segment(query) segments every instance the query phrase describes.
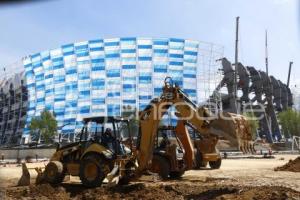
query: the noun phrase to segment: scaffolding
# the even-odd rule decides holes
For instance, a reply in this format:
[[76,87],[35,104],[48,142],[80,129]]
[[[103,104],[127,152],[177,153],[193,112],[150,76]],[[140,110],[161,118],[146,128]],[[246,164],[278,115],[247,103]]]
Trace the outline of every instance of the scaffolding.
[[23,66],[21,61],[8,66],[9,72],[5,69],[3,69],[4,73],[1,73],[0,80],[0,141],[0,145],[13,145],[20,144],[26,119],[28,94],[25,83],[24,77]]
[[17,74],[24,73],[23,60],[24,59],[20,59],[20,60],[14,62],[5,66],[5,67],[0,68],[0,83],[3,83],[4,80],[7,80],[13,77]]
[[293,96],[293,100],[294,104],[293,107],[298,111],[300,111],[300,80],[294,79],[294,83],[291,87],[291,89]]
[[197,81],[198,97],[198,103],[201,105],[207,106],[211,112],[216,113],[222,109],[221,97],[220,93],[213,96],[215,89],[222,79],[221,64],[217,59],[223,58],[224,48],[223,46],[216,44],[205,42],[199,42],[198,65]]

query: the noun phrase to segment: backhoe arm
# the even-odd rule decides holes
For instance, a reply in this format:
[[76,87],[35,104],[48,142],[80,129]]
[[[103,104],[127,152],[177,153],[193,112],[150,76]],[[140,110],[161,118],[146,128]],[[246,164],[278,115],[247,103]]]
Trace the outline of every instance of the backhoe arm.
[[254,145],[252,140],[252,136],[249,124],[247,120],[244,116],[232,113],[222,112],[216,116],[211,115],[206,108],[202,107],[198,107],[194,102],[190,100],[188,96],[177,86],[172,86],[174,85],[170,84],[164,87],[163,91],[164,93],[163,97],[168,97],[167,99],[171,104],[175,106],[177,112],[176,114],[179,119],[187,121],[190,124],[196,129],[198,134],[205,136],[216,135],[214,136],[224,137],[228,140],[234,145],[238,147],[241,151],[245,153],[254,152]]
[[157,134],[158,130],[159,124],[165,112],[163,111],[168,109],[170,105],[165,103],[164,99],[160,98],[158,99],[153,99],[150,103],[144,110],[139,113],[139,120],[140,126],[138,142],[137,149],[138,171],[141,172],[148,168],[149,165],[153,155],[155,138]]
[[[171,78],[166,78],[162,95],[157,99],[153,99],[145,109],[139,113],[139,119],[140,127],[137,148],[138,171],[141,172],[148,168],[153,156],[155,138],[157,134],[160,122],[163,116],[171,106],[174,106],[176,110],[176,114],[180,122],[186,121],[194,127],[201,136],[223,136],[238,146],[243,152],[247,152],[253,150],[253,145],[251,135],[249,132],[247,121],[244,117],[235,114],[225,113],[228,118],[221,118],[224,116],[212,116],[205,107],[199,107],[192,101],[189,98],[178,86],[174,86],[172,82],[167,82]],[[181,125],[186,135],[181,138],[187,139],[186,146],[192,152],[192,145],[187,131],[183,127],[183,123]],[[190,160],[192,160],[191,156]]]

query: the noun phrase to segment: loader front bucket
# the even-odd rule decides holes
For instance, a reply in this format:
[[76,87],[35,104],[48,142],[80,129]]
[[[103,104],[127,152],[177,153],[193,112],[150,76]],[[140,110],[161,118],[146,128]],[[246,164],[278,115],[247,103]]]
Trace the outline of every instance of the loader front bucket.
[[[22,163],[22,174],[18,182],[18,186],[28,186],[30,185],[31,177],[37,176],[36,177],[36,179],[35,184],[39,184],[44,182],[43,173],[43,167],[38,167],[30,168],[25,164],[27,163]],[[34,176],[32,176],[30,175],[30,171],[32,173],[32,170],[35,170],[37,174],[31,174]]]

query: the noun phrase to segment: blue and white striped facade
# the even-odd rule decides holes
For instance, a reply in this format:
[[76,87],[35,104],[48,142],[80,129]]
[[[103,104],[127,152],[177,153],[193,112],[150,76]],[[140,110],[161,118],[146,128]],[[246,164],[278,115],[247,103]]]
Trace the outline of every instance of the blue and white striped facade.
[[[54,111],[59,126],[67,125],[62,128],[61,132],[70,132],[80,129],[82,125],[81,121],[83,117],[98,116],[119,116],[127,107],[142,109],[149,103],[151,99],[160,95],[164,80],[166,76],[172,77],[196,103],[197,101],[197,73],[198,41],[170,38],[113,38],[111,39],[103,39],[93,40],[64,45],[59,48],[42,52],[26,57],[23,62],[25,67],[25,73],[29,97],[29,104],[27,116],[27,125],[34,116],[39,116],[44,109]],[[25,134],[28,133],[27,127],[25,127]]]

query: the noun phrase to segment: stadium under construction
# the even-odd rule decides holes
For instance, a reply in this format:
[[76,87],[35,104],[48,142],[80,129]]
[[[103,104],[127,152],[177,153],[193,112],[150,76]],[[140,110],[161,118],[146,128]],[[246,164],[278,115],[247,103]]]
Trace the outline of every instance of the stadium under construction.
[[[29,125],[33,117],[38,117],[43,110],[49,110],[55,114],[59,129],[58,134],[67,141],[73,141],[77,138],[75,133],[79,131],[83,125],[81,121],[83,117],[100,116],[118,116],[127,110],[143,109],[153,98],[159,96],[164,78],[169,75],[191,98],[195,102],[199,104],[207,104],[209,109],[213,112],[224,110],[236,113],[243,111],[249,103],[255,107],[258,103],[264,106],[264,117],[259,121],[260,126],[258,136],[267,138],[269,142],[280,140],[282,136],[276,117],[277,113],[293,105],[293,98],[289,87],[276,78],[249,66],[245,68],[240,62],[235,70],[227,59],[223,57],[223,47],[215,44],[175,38],[131,38],[98,39],[63,45],[57,49],[43,51],[23,58],[15,67],[19,69],[18,72],[5,72],[0,81],[0,145],[13,145],[33,142],[30,136]],[[241,110],[236,106],[241,105]],[[234,76],[238,76],[236,82]],[[209,106],[212,102],[215,106]]]

